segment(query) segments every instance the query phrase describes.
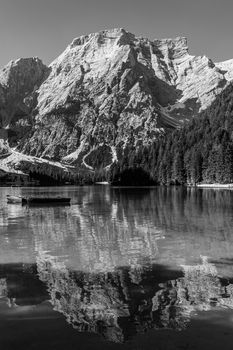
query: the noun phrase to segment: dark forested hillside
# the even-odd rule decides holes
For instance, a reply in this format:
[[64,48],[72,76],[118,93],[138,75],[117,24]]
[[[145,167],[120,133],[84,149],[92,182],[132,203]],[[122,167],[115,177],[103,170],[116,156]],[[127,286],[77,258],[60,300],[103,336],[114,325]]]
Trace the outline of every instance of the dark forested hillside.
[[195,184],[200,182],[213,183],[228,183],[233,182],[233,85],[231,84],[219,95],[211,106],[199,116],[190,121],[181,128],[167,134],[154,141],[152,145],[148,147],[142,147],[136,150],[132,148],[127,149],[122,156],[118,164],[113,166],[109,175],[109,179],[111,183],[131,184],[145,184],[149,184],[153,183],[158,184]]

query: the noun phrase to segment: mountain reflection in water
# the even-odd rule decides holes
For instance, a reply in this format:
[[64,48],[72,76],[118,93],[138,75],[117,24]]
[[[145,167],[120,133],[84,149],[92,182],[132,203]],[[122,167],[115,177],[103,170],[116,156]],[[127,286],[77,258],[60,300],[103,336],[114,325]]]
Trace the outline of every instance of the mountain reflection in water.
[[126,189],[103,187],[67,187],[65,188],[31,188],[14,189],[19,194],[26,195],[38,193],[42,194],[49,190],[51,194],[67,195],[72,197],[72,205],[67,207],[24,207],[17,205],[6,205],[5,196],[13,190],[4,188],[0,189],[1,202],[0,207],[0,297],[9,307],[17,309],[19,305],[37,305],[49,299],[54,310],[64,315],[66,320],[78,331],[99,333],[109,340],[120,344],[138,333],[143,333],[149,329],[164,329],[185,330],[195,312],[228,308],[233,309],[232,261],[233,257],[233,238],[232,234],[233,214],[233,191],[198,190],[178,188]]

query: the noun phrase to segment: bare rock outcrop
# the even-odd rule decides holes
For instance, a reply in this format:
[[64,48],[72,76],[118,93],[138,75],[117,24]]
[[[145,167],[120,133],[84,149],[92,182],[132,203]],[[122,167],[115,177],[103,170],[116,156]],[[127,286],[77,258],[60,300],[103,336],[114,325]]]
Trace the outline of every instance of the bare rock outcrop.
[[[36,91],[47,76],[50,69],[44,65],[40,59],[36,58],[22,58],[15,61],[11,61],[4,68],[0,70],[0,156],[6,155],[11,153],[11,146],[15,146],[25,133],[25,132],[31,128],[31,122],[30,122],[33,109],[37,105]],[[13,140],[13,145],[9,140]]]
[[49,72],[49,68],[44,65],[40,59],[36,58],[23,58],[9,62],[7,66],[0,70],[0,128],[9,128],[14,121],[14,118],[18,119],[30,113],[34,107],[31,94],[37,90]]

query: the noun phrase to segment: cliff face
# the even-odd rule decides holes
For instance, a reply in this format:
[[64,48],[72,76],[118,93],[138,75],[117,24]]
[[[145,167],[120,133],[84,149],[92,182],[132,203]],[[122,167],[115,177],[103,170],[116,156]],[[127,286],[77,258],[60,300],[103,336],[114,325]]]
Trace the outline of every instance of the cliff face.
[[145,143],[149,143],[164,128],[176,127],[183,121],[197,114],[201,109],[205,109],[223,89],[232,77],[226,68],[222,69],[216,66],[211,60],[204,56],[197,57],[189,55],[186,38],[182,38],[158,40],[151,41],[143,38],[138,38],[122,29],[116,29],[109,31],[104,31],[75,39],[59,57],[50,66],[51,72],[48,78],[39,88],[38,93],[37,115],[34,124],[34,129],[27,143],[21,147],[22,151],[38,156],[60,159],[70,162],[82,159],[83,155],[103,142],[109,146],[108,153],[113,153],[113,146],[124,147],[129,144],[136,146]]
[[0,71],[0,128],[8,128],[21,117],[29,115],[35,105],[33,105],[33,98],[32,93],[36,91],[46,77],[46,75],[50,70],[44,65],[40,59],[36,58],[28,58],[24,59],[19,59],[15,61],[12,61]]
[[31,127],[31,122],[30,122],[33,109],[36,105],[36,91],[47,76],[50,69],[44,65],[40,59],[36,58],[24,58],[12,61],[0,71],[0,155],[7,154],[11,152],[9,145],[9,139],[13,141],[13,145],[17,141],[22,138],[23,134]]
[[[98,158],[98,148],[104,145],[107,159],[116,160],[119,150],[128,145],[137,146],[147,144],[166,128],[174,128],[197,114],[211,104],[215,98],[233,78],[233,66],[232,61],[215,64],[205,56],[193,56],[188,53],[187,40],[183,38],[152,40],[138,38],[123,29],[114,29],[76,38],[58,58],[47,68],[37,59],[19,60],[10,64],[0,73],[1,123],[3,127],[11,127],[18,132],[17,145],[19,150],[30,155],[71,163],[75,163],[91,169],[93,164],[85,158],[95,152]],[[19,124],[24,126],[24,136],[21,128],[16,128]]]

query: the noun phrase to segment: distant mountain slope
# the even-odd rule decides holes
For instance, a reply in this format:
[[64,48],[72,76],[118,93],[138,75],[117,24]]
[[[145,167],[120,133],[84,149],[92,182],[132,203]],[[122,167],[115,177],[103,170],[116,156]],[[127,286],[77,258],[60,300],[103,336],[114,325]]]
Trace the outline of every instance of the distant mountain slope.
[[122,29],[115,29],[92,34],[75,39],[67,48],[51,65],[51,73],[38,90],[38,96],[37,113],[31,134],[27,142],[20,148],[25,152],[33,155],[65,160],[71,162],[81,159],[91,148],[103,143],[112,146],[124,147],[129,144],[136,146],[143,144],[149,144],[163,128],[171,128],[176,127],[184,120],[189,119],[208,106],[222,90],[226,85],[231,76],[226,74],[225,66],[223,71],[205,56],[190,56],[188,50],[186,38],[167,39],[151,41],[143,38],[138,38]]
[[116,162],[121,151],[131,145],[136,149],[150,144],[166,130],[180,127],[184,121],[198,115],[200,111],[206,109],[226,87],[233,78],[233,65],[232,61],[215,64],[205,56],[193,56],[188,53],[187,40],[181,37],[173,39],[151,40],[136,37],[123,29],[113,29],[76,38],[56,60],[47,68],[39,59],[24,59],[9,63],[0,73],[0,137],[3,141],[0,146],[6,154],[7,139],[11,147],[17,147],[18,151],[33,156],[40,157],[75,165],[92,171],[97,164],[109,168],[112,161]]
[[27,100],[32,92],[36,91],[40,86],[49,70],[42,62],[39,58],[24,58],[12,61],[0,71],[0,122],[1,127],[5,128],[10,126],[13,118],[21,115],[22,116],[29,113],[30,109],[36,106],[30,106],[29,101]]
[[109,175],[110,182],[121,184],[147,184],[151,183],[164,184],[194,184],[202,182],[209,183],[233,183],[233,84],[231,83],[216,99],[209,107],[198,116],[194,118],[181,128],[161,137],[149,146],[143,146],[136,150],[130,147],[124,151],[118,163],[113,166]]
[[18,142],[27,129],[27,127],[31,128],[31,118],[33,110],[37,103],[36,96],[36,91],[47,76],[50,70],[49,68],[44,65],[40,59],[36,58],[22,58],[15,61],[11,61],[4,68],[0,70],[0,154],[9,152],[8,137],[13,133],[17,142]]

